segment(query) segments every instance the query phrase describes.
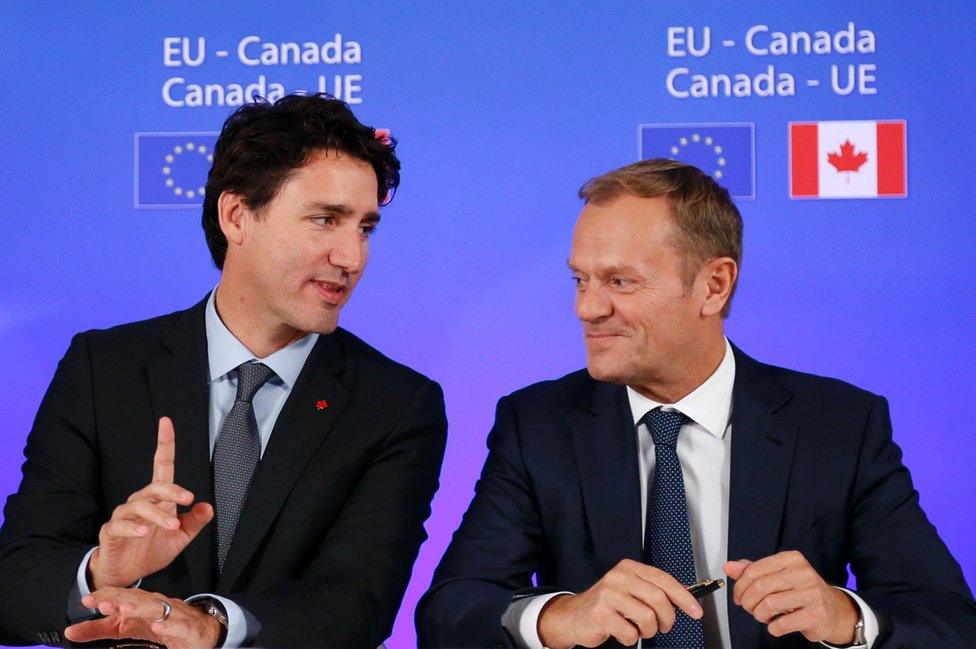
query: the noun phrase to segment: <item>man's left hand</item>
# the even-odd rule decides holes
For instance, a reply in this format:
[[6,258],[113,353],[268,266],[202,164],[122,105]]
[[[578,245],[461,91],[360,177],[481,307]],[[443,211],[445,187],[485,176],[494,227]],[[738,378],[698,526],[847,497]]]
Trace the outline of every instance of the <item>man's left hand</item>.
[[743,560],[726,562],[724,569],[727,575],[736,582],[732,593],[734,603],[741,606],[759,622],[767,625],[768,633],[777,637],[798,631],[809,641],[845,645],[853,642],[855,626],[859,617],[857,606],[847,594],[824,581],[799,551],[784,551],[754,562]]
[[[199,609],[180,600],[141,590],[106,587],[82,598],[82,605],[96,609],[106,617],[69,626],[65,631],[65,637],[74,642],[89,642],[101,639],[116,639],[131,638],[151,641],[164,645],[170,649],[193,649],[216,647],[222,631],[220,622]],[[159,621],[166,609],[164,601],[172,608],[166,621]]]

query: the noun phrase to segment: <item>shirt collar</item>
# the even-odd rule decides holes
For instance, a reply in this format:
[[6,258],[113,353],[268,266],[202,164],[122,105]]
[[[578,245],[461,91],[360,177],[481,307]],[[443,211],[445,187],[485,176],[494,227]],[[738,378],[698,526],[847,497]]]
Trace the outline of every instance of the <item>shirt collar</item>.
[[268,366],[288,389],[292,388],[318,338],[318,334],[311,333],[262,359],[256,358],[254,354],[230,332],[218,315],[215,304],[216,289],[210,293],[206,307],[205,320],[208,348],[209,384],[219,379],[245,362],[257,360]]
[[735,360],[730,344],[726,338],[724,356],[717,369],[697,388],[674,404],[662,404],[644,396],[627,386],[628,399],[635,425],[641,420],[648,411],[662,406],[680,411],[694,421],[711,434],[719,438],[723,438],[731,416],[732,393],[735,375]]

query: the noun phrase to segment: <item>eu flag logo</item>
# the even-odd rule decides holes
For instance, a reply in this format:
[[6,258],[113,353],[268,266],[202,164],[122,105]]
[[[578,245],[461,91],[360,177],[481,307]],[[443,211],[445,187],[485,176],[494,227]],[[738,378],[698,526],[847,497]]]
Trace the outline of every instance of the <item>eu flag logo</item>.
[[136,133],[134,141],[135,160],[134,169],[134,204],[136,208],[189,208],[202,206],[207,176],[213,159],[213,150],[218,134],[214,132],[182,132],[178,133]]
[[639,124],[639,141],[640,159],[659,158],[675,159],[695,166],[710,175],[736,199],[755,200],[755,164],[754,125],[750,123],[699,123],[695,124]]

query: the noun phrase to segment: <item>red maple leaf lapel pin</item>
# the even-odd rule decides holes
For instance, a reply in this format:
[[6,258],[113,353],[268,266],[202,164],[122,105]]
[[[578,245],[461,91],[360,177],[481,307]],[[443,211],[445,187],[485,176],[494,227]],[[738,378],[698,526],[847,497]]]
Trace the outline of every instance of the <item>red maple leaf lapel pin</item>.
[[325,400],[320,399],[315,402],[315,408],[318,412],[326,409],[329,407],[329,403]]
[[840,146],[840,153],[829,152],[827,159],[830,165],[834,166],[838,173],[843,172],[849,173],[858,171],[867,161],[867,153],[863,151],[855,154],[855,147],[848,138]]

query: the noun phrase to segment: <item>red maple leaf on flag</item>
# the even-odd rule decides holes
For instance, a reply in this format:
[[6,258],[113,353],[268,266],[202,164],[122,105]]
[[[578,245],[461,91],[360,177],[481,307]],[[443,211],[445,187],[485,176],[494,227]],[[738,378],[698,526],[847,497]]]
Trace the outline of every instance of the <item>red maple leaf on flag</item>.
[[862,151],[854,155],[855,147],[848,138],[845,141],[840,147],[840,154],[832,153],[828,153],[828,163],[835,167],[838,172],[858,172],[861,166],[867,162],[867,153]]

